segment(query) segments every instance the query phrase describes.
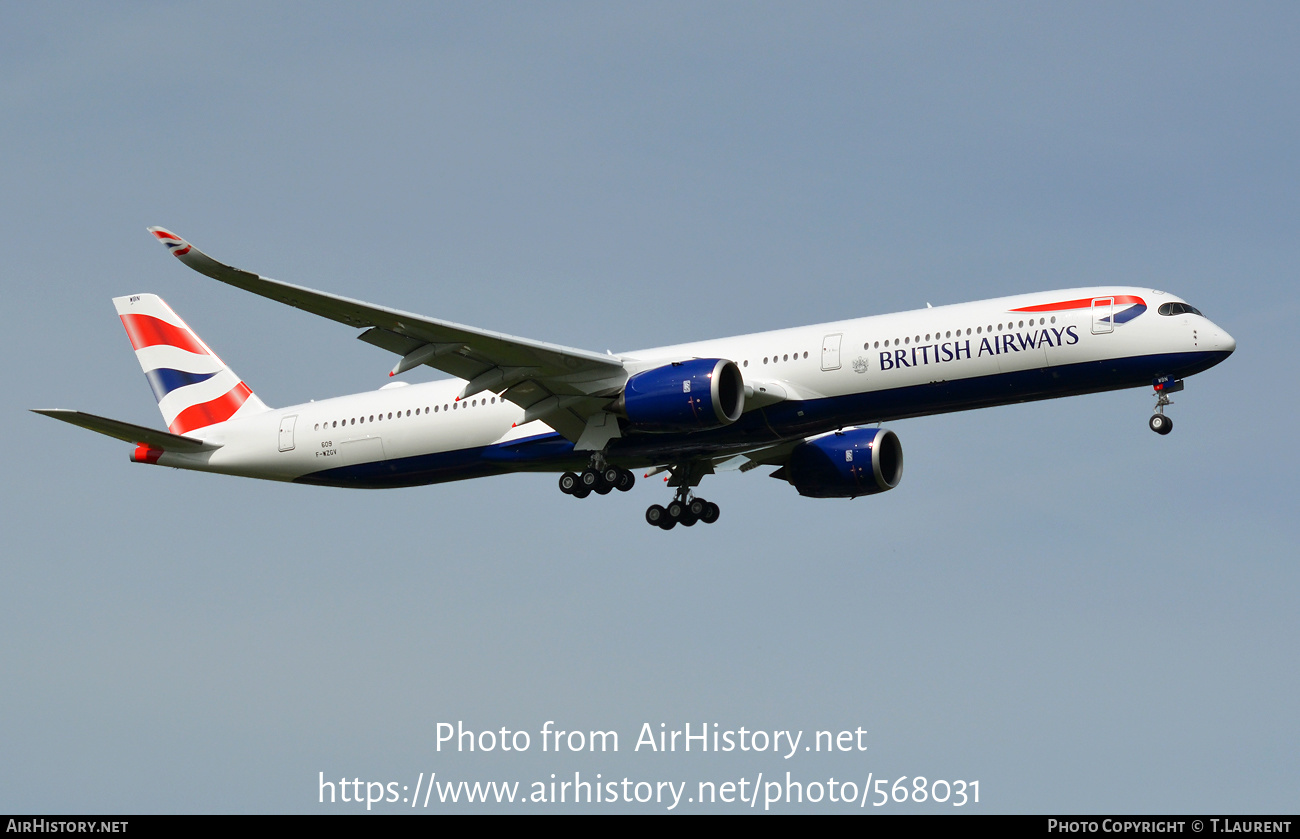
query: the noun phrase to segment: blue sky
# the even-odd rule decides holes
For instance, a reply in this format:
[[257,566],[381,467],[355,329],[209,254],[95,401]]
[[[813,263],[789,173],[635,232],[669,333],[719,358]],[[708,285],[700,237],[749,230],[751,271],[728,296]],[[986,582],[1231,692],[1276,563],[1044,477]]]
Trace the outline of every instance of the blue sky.
[[[321,4],[8,5],[0,15],[0,214],[10,323],[0,339],[11,370],[4,425],[15,443],[3,483],[5,554],[0,577],[0,810],[42,812],[347,812],[318,803],[318,775],[414,784],[415,776],[528,782],[576,772],[637,780],[912,777],[980,780],[982,812],[1292,812],[1296,807],[1297,457],[1292,437],[1300,129],[1300,16],[1290,4],[798,4],[325,5]],[[1031,291],[1110,283],[1161,287],[1187,298],[1239,341],[1229,362],[1189,380],[1166,439],[1147,431],[1150,394],[1137,390],[893,423],[908,459],[897,491],[856,501],[808,501],[760,471],[709,478],[702,493],[723,508],[718,525],[659,534],[641,513],[668,493],[645,480],[632,493],[579,502],[558,493],[551,476],[515,476],[399,491],[357,492],[265,483],[129,465],[126,446],[26,413],[32,407],[74,407],[136,423],[162,424],[109,298],[158,292],[272,406],[380,387],[393,360],[336,325],[211,282],[180,267],[143,230],[164,224],[219,258],[280,279],[540,340],[616,351]],[[648,755],[630,748],[643,722],[739,729],[869,729],[867,752],[837,755]],[[435,750],[436,723],[461,721],[476,729],[617,729],[618,754],[449,754]]]

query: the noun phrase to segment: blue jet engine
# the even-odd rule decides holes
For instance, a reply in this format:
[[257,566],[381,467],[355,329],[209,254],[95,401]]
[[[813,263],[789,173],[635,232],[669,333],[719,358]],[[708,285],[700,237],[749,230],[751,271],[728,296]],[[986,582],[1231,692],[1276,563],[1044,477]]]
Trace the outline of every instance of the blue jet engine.
[[614,410],[627,418],[635,430],[650,432],[684,432],[714,429],[728,425],[738,420],[744,409],[744,383],[740,370],[734,362],[726,359],[691,359],[638,373],[629,379],[623,392],[613,406]]
[[787,464],[771,476],[786,480],[803,496],[819,498],[850,498],[884,492],[897,486],[901,479],[903,463],[901,443],[893,432],[885,429],[863,429],[859,428],[807,440],[794,449]]

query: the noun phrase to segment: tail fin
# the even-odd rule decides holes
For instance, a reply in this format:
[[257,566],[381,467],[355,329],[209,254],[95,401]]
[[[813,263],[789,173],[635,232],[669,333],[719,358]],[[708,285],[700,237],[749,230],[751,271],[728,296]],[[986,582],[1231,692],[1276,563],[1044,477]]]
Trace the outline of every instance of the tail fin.
[[151,293],[118,297],[113,301],[169,429],[174,434],[181,435],[229,420],[237,415],[242,417],[270,410],[207,346],[161,298]]

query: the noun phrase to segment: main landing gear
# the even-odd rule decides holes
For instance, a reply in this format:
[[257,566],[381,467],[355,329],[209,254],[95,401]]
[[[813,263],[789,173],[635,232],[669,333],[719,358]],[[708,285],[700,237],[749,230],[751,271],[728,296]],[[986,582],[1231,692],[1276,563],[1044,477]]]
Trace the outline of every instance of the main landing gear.
[[1183,390],[1184,386],[1183,380],[1175,380],[1171,377],[1162,377],[1154,380],[1153,385],[1157,399],[1153,414],[1150,418],[1148,424],[1151,430],[1161,435],[1166,435],[1170,433],[1173,427],[1172,419],[1164,414],[1164,407],[1173,403],[1169,398],[1169,394]]
[[[669,486],[675,488],[675,499],[666,506],[652,505],[646,510],[646,521],[653,526],[669,531],[678,524],[689,527],[699,522],[711,524],[718,520],[720,513],[718,505],[693,495],[692,490],[704,475],[713,472],[712,464],[707,461],[691,462],[661,467],[648,474],[670,471]],[[603,495],[615,490],[628,491],[633,487],[636,478],[630,471],[606,462],[602,453],[593,454],[591,466],[581,472],[565,472],[559,479],[559,488],[566,494],[583,499],[593,492]]]
[[593,492],[604,495],[615,489],[625,492],[631,489],[635,482],[635,477],[631,471],[607,464],[602,468],[591,467],[579,473],[567,472],[559,478],[559,488],[564,493],[579,498],[584,498]]
[[652,505],[646,510],[646,522],[667,531],[679,524],[689,527],[694,525],[697,521],[707,524],[712,524],[718,520],[720,513],[718,505],[700,498],[691,498],[687,489],[683,488],[678,490],[678,496],[667,507]]
[[706,474],[713,473],[712,464],[706,461],[693,461],[665,467],[672,474],[667,483],[675,489],[675,499],[666,506],[652,505],[646,510],[646,521],[651,525],[669,531],[678,524],[689,527],[700,521],[710,525],[719,519],[719,506],[702,498],[693,497],[692,490]]

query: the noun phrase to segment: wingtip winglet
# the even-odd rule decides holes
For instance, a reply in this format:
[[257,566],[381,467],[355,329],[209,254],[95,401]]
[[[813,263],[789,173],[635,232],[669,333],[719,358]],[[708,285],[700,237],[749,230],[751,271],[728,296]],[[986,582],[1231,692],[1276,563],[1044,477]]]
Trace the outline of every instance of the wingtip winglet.
[[168,249],[173,255],[180,257],[190,252],[192,246],[182,238],[162,227],[153,226],[146,229]]

